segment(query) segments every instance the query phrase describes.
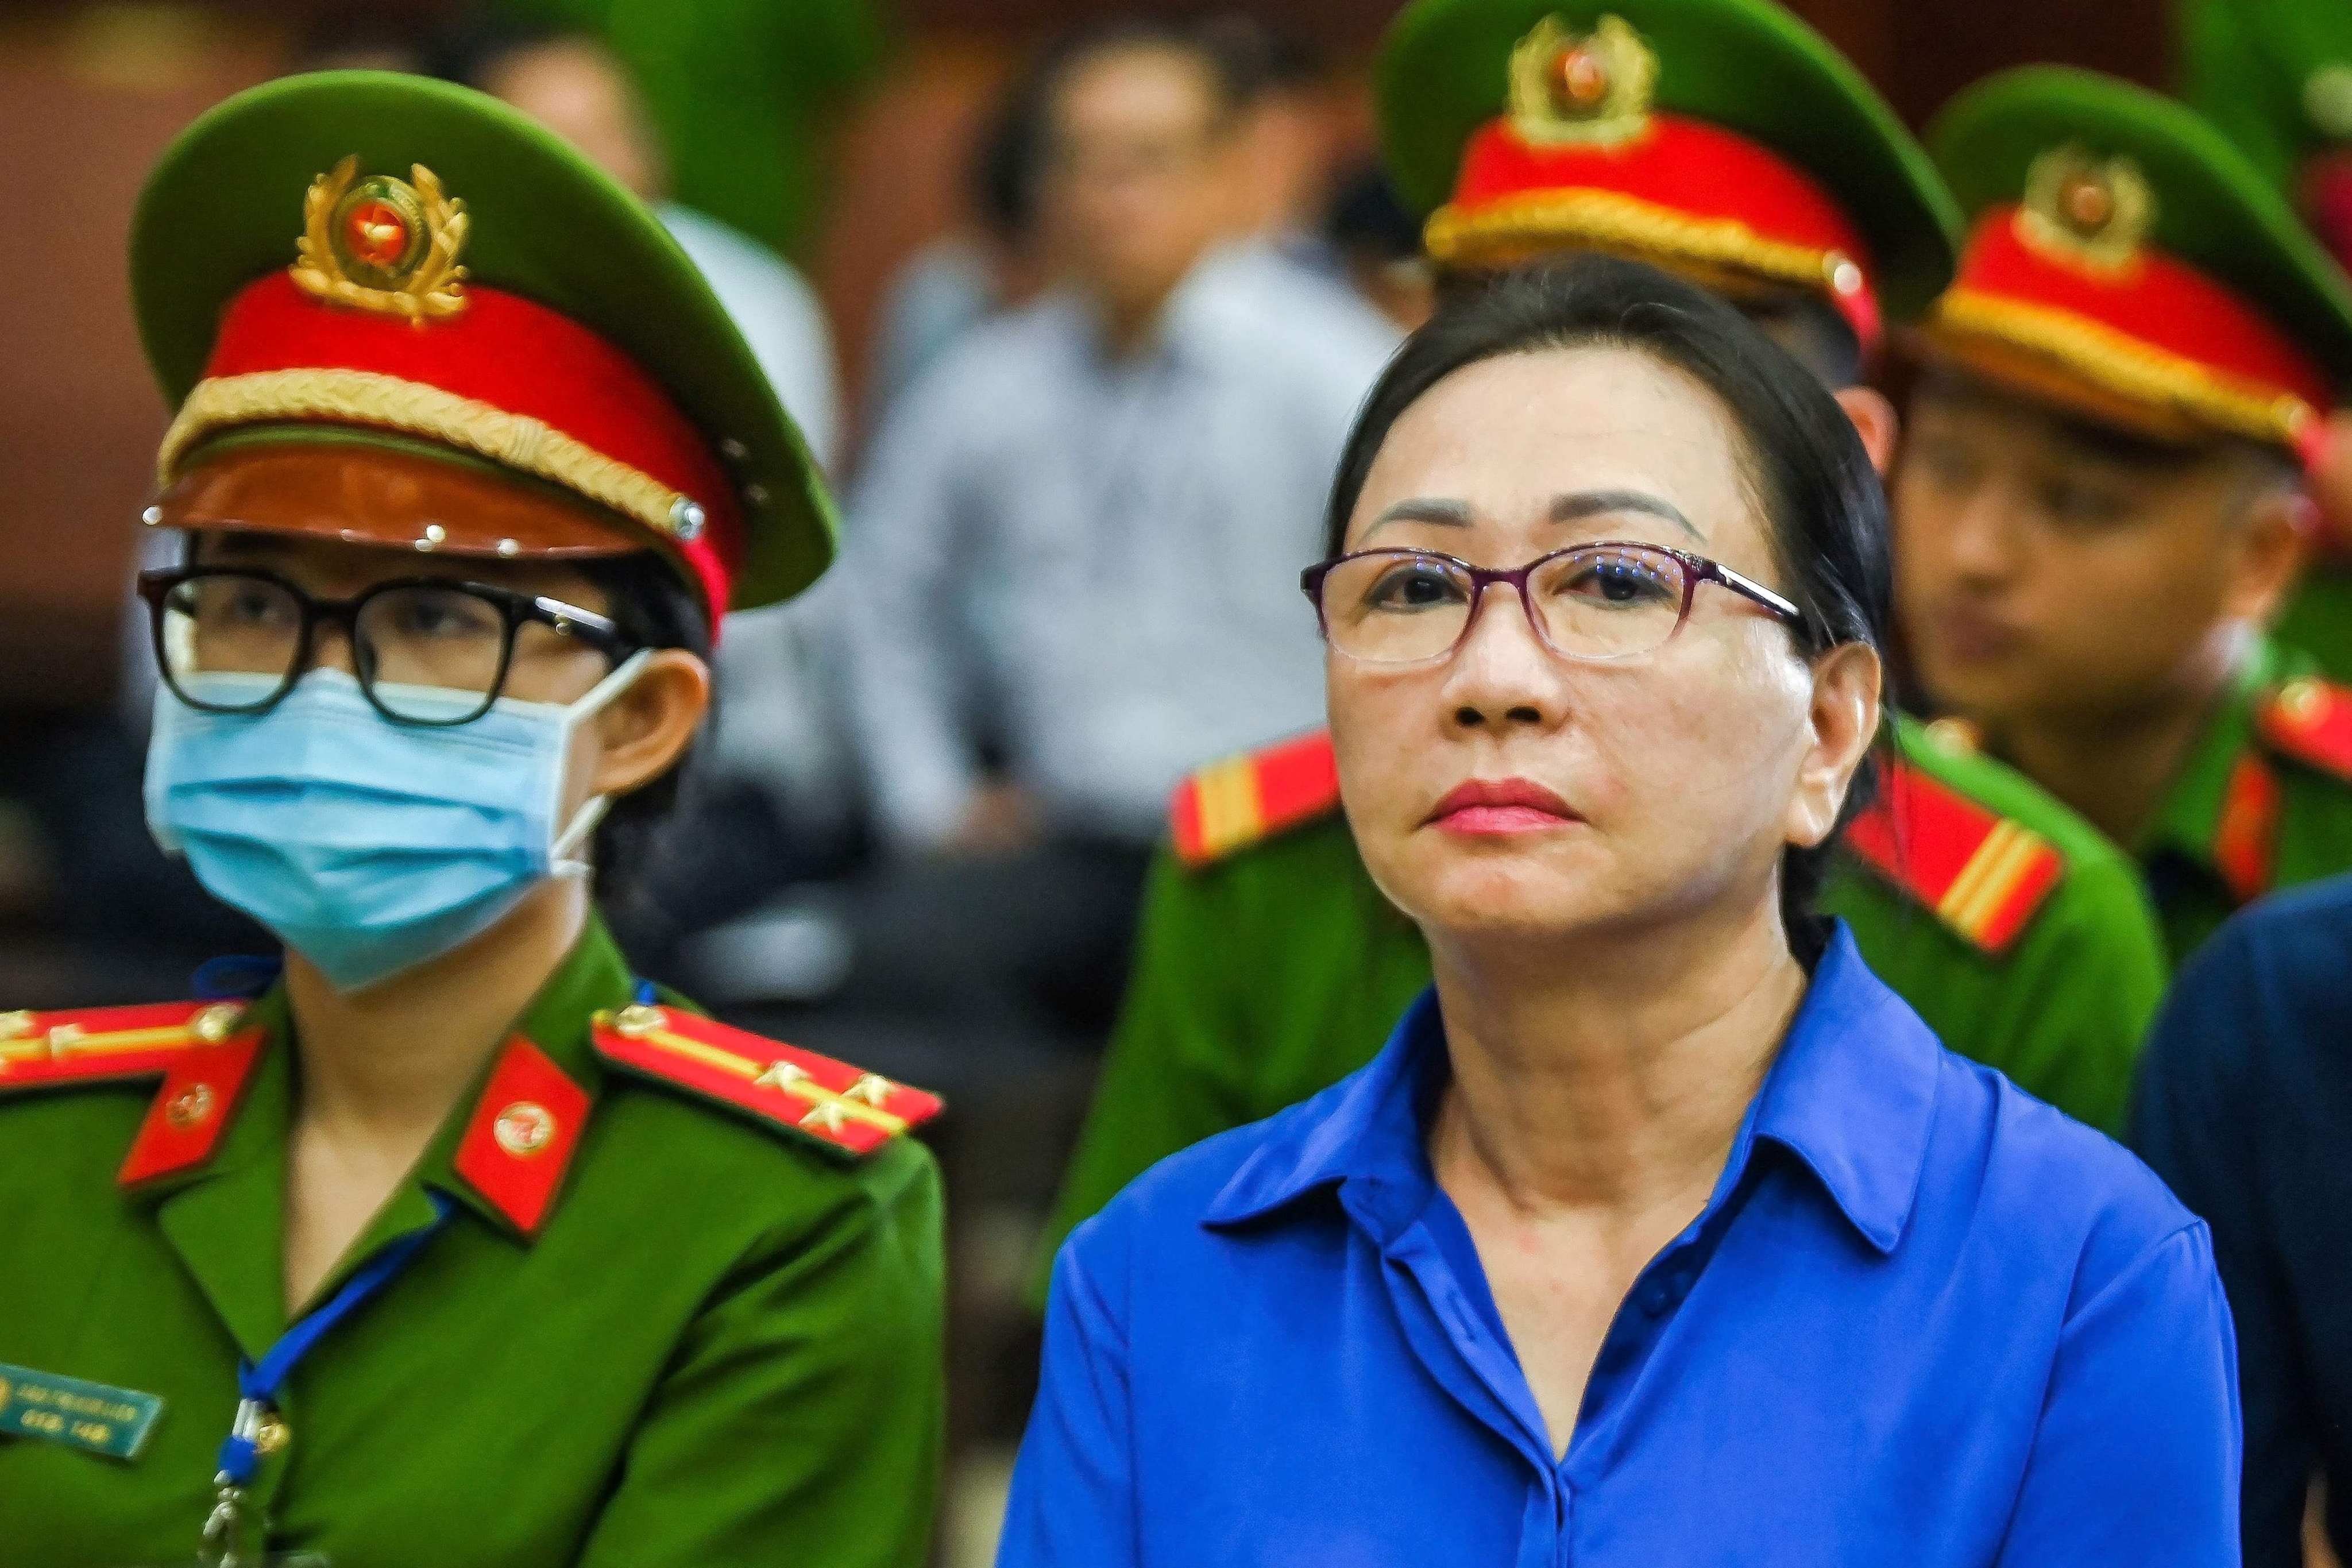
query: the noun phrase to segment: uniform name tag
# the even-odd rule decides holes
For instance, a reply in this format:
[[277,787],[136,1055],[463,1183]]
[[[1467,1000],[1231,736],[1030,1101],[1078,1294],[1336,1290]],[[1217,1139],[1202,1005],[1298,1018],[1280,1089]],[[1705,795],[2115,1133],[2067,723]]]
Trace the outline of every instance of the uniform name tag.
[[135,1459],[164,1409],[163,1401],[155,1395],[0,1363],[0,1436],[16,1436],[45,1440],[120,1459]]

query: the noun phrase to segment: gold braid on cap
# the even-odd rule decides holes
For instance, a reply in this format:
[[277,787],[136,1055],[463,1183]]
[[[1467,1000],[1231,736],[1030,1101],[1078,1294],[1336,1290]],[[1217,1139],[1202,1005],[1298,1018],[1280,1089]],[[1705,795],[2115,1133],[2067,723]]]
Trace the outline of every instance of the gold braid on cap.
[[167,432],[158,455],[158,481],[168,486],[187,452],[206,437],[232,427],[278,422],[328,422],[377,427],[435,440],[555,483],[677,542],[690,542],[702,531],[704,510],[691,499],[541,421],[435,387],[373,372],[323,368],[263,372],[204,380],[191,392]]
[[1737,219],[1698,217],[1617,192],[1582,189],[1531,191],[1500,198],[1467,210],[1450,205],[1433,214],[1424,229],[1424,250],[1439,268],[1511,266],[1570,241],[1685,270],[1696,265],[1799,288],[1849,294],[1863,283],[1860,271],[1843,252],[1769,239]]
[[2071,311],[2018,301],[1964,288],[1953,288],[1937,301],[1922,329],[1927,337],[1966,360],[1973,348],[2027,354],[2106,396],[2144,411],[2150,419],[2179,421],[2166,435],[2217,431],[2293,450],[2317,412],[2301,396],[2215,370]]

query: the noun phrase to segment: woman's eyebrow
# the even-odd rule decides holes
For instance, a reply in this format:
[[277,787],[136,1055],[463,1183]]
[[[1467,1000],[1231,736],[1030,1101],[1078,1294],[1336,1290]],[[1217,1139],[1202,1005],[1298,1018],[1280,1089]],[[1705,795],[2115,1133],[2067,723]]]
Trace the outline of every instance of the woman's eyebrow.
[[1705,537],[1678,508],[1664,499],[1644,492],[1631,490],[1606,490],[1564,494],[1555,498],[1549,510],[1549,520],[1555,523],[1571,522],[1591,516],[1609,513],[1639,512],[1655,516],[1675,523],[1695,539],[1704,541]]
[[1455,527],[1469,527],[1473,520],[1472,509],[1466,501],[1440,498],[1414,498],[1397,502],[1385,509],[1364,531],[1364,538],[1391,523],[1409,521]]

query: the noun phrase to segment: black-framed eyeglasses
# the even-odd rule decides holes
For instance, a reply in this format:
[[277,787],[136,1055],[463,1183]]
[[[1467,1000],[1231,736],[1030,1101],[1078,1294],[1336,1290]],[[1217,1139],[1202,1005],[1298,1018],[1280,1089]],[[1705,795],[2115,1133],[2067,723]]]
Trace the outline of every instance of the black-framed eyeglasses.
[[1300,577],[1328,645],[1353,659],[1398,666],[1446,658],[1468,637],[1489,587],[1505,584],[1515,590],[1530,625],[1544,646],[1565,658],[1611,662],[1640,657],[1672,640],[1688,618],[1699,584],[1712,582],[1738,593],[1802,632],[1807,621],[1798,605],[1768,587],[1707,558],[1643,542],[1601,541],[1556,551],[1511,571],[1482,568],[1441,552],[1407,549],[1377,549],[1342,554],[1307,568]]
[[619,659],[635,647],[605,616],[551,598],[472,583],[422,577],[381,582],[347,599],[320,599],[274,574],[255,570],[197,567],[143,572],[137,591],[150,607],[154,651],[172,693],[192,707],[210,712],[257,713],[277,705],[294,687],[310,662],[317,628],[322,621],[341,626],[351,644],[353,671],[367,700],[384,718],[408,725],[449,726],[469,722],[488,712],[505,688],[520,627],[532,624]]

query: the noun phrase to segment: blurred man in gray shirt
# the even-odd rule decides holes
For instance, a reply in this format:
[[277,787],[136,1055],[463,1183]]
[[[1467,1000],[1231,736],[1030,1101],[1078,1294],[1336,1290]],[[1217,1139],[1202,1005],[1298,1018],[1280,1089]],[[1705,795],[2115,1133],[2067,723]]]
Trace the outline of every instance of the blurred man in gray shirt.
[[848,652],[853,717],[886,836],[898,849],[998,855],[1084,843],[1145,851],[1161,831],[1169,790],[1201,761],[1320,722],[1319,651],[1296,574],[1315,557],[1323,498],[1349,421],[1395,340],[1394,330],[1342,287],[1245,237],[1238,164],[1252,83],[1213,40],[1183,29],[1129,24],[1101,28],[1066,45],[1046,63],[1040,235],[1066,281],[1037,302],[971,331],[890,412],[854,495],[845,567],[830,595]]

